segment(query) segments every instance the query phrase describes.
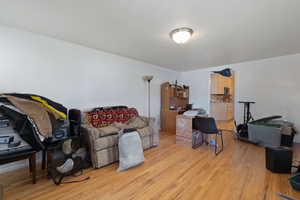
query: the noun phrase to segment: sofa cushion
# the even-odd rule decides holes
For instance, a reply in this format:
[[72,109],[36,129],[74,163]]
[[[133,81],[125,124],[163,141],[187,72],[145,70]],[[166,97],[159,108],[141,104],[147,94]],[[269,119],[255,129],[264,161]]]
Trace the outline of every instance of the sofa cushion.
[[95,145],[95,149],[96,151],[105,149],[111,147],[116,146],[118,143],[118,135],[110,135],[112,136],[101,137],[97,139],[96,138]]
[[87,131],[91,134],[94,139],[96,139],[100,137],[104,137],[110,135],[118,134],[118,133],[120,130],[121,129],[114,126],[110,126],[101,128],[95,128],[86,124],[85,124],[81,126],[86,129],[87,129]]
[[115,122],[111,125],[120,129],[130,129],[135,127],[132,127],[132,126],[125,123]]
[[127,122],[127,125],[131,126],[132,128],[141,129],[147,126],[148,125],[147,122],[144,121],[141,117],[137,116],[131,120]]
[[114,126],[106,126],[108,127],[98,128],[98,129],[100,133],[100,135],[101,137],[115,134],[119,134],[117,133],[121,130],[120,129]]

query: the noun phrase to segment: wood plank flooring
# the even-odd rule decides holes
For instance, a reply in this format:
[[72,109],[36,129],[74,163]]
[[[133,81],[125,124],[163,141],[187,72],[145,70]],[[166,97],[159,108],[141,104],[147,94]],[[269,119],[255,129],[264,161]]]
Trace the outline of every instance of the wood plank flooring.
[[84,171],[84,176],[91,176],[90,180],[79,183],[66,184],[59,186],[55,185],[43,175],[38,180],[37,185],[31,185],[29,176],[26,181],[24,179],[27,169],[9,173],[10,178],[5,178],[5,175],[0,176],[2,182],[9,181],[13,177],[19,177],[24,180],[18,183],[10,184],[6,183],[5,194],[5,200],[17,199],[28,200],[81,200],[113,200],[118,199],[122,200],[133,199],[137,200],[150,199],[170,199],[221,200],[225,199],[234,200],[267,200],[282,199],[277,197],[276,192],[282,192],[300,200],[300,194],[292,189],[288,182],[289,174],[273,174],[265,169],[265,160],[264,149],[253,145],[234,140],[231,134],[227,133],[225,137],[225,148],[223,152],[217,156],[214,155],[213,148],[206,146],[202,146],[195,150],[188,147],[177,145],[175,143],[175,136],[164,133],[161,138],[161,143],[159,147],[153,148],[145,152],[146,162],[142,165],[124,172],[116,172],[118,165],[114,164],[103,168],[95,170],[89,169]]

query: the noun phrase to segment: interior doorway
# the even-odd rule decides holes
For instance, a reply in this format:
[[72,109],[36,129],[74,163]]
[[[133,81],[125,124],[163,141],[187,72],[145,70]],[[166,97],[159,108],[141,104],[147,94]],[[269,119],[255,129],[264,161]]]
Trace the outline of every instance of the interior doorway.
[[214,117],[217,122],[218,126],[218,128],[230,131],[234,131],[235,126],[234,123],[234,118],[235,86],[235,74],[232,70],[231,72],[231,76],[224,76],[218,73],[212,72],[210,75],[210,113],[212,117]]

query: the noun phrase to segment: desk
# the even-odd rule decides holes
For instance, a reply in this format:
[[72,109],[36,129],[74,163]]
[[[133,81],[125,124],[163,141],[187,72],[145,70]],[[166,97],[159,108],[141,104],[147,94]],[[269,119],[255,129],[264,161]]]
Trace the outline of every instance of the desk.
[[0,161],[0,165],[5,164],[12,162],[18,161],[20,160],[29,159],[29,169],[32,174],[32,183],[35,184],[36,182],[36,151],[31,149],[30,150],[26,150],[21,152],[18,152],[13,154],[5,155],[1,155]]
[[[176,118],[176,144],[184,145],[192,147],[192,142],[193,124],[193,118],[195,117],[190,117],[182,115],[177,115]],[[203,117],[207,117],[207,115],[200,115]]]
[[11,127],[13,126],[9,126],[7,127],[1,127],[0,130],[0,136],[13,136],[15,141],[21,141],[20,145],[16,147],[8,148],[8,144],[1,144],[0,147],[0,165],[6,164],[12,162],[28,159],[29,161],[29,168],[30,172],[32,175],[32,183],[35,184],[36,182],[36,152],[28,143],[23,140],[22,139],[18,133]]

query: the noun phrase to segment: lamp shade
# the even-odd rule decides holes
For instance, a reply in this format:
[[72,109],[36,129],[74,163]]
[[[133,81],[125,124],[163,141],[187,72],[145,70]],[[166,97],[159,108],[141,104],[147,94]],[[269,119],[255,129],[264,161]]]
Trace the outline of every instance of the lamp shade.
[[153,77],[152,75],[145,75],[147,76],[143,76],[143,80],[146,81],[150,81],[154,78]]

